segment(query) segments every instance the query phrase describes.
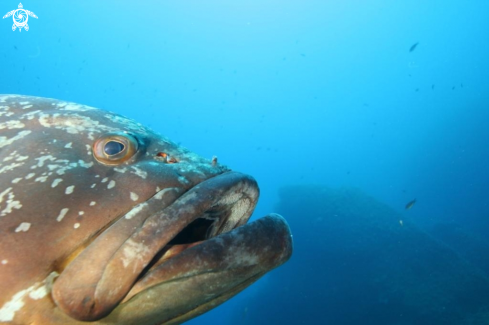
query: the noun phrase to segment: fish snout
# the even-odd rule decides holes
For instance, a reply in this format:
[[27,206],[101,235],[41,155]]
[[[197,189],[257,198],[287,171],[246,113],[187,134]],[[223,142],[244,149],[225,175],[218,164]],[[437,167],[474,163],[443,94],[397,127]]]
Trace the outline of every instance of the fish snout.
[[[244,245],[250,248],[257,247],[253,242],[253,236],[248,232],[233,233],[232,229],[238,229],[247,222],[256,205],[259,193],[257,182],[250,176],[235,172],[227,172],[203,181],[178,197],[175,201],[161,211],[153,211],[140,206],[137,212],[132,211],[120,218],[103,232],[66,266],[54,284],[52,294],[57,306],[71,317],[79,320],[88,321],[97,320],[106,316],[125,298],[128,293],[144,276],[153,267],[162,267],[192,247],[198,253],[194,257],[201,260],[212,259],[212,255],[196,248],[208,242],[210,247],[219,246],[227,237],[220,238],[223,234],[232,233],[229,247]],[[255,261],[265,269],[270,269],[269,258]],[[233,250],[227,250],[228,262],[232,261]],[[191,264],[177,264],[181,271]],[[249,228],[261,229],[265,226]],[[261,253],[254,256],[266,256]],[[126,218],[130,213],[132,218]],[[199,265],[193,265],[197,270]]]

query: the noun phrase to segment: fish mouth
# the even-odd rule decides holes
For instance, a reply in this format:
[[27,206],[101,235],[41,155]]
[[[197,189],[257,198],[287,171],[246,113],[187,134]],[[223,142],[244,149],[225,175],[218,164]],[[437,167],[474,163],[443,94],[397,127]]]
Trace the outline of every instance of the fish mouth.
[[[279,215],[271,215],[247,224],[257,202],[259,191],[256,182],[252,177],[235,172],[227,172],[201,182],[182,194],[168,189],[118,220],[103,232],[64,269],[53,285],[52,295],[57,306],[72,318],[84,321],[93,321],[106,317],[120,319],[121,315],[141,322],[141,316],[146,321],[163,323],[180,322],[198,315],[225,301],[271,269],[283,263],[290,257],[292,250],[290,231],[285,221]],[[161,210],[157,210],[164,193],[172,203]]]
[[122,303],[107,317],[107,321],[122,319],[135,324],[180,324],[209,310],[224,302],[250,285],[270,270],[286,262],[292,254],[292,239],[288,225],[279,214],[270,214],[257,220],[192,246],[169,259],[163,259],[154,264],[135,284]]

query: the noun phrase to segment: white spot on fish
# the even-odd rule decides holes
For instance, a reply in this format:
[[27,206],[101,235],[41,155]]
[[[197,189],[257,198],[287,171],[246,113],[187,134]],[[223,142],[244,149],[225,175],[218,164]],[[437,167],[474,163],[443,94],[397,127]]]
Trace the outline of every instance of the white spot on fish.
[[48,290],[47,290],[46,286],[42,286],[37,289],[29,293],[29,297],[34,300],[42,299],[44,297],[48,294]]
[[84,211],[79,211],[79,213],[77,214],[81,215],[79,216],[84,215]]
[[142,170],[141,169],[137,167],[131,166],[132,170],[133,169],[135,170],[130,172],[134,174],[135,174],[140,177],[144,179],[146,179],[147,175],[147,172]]
[[31,225],[30,223],[26,222],[22,222],[15,230],[15,232],[27,232],[29,229]]
[[125,173],[127,169],[126,167],[122,168],[114,168],[115,171],[121,173]]
[[[77,162],[70,162],[69,160],[63,159],[58,159],[54,161],[59,164],[49,164],[48,167],[49,170],[52,171],[56,170],[56,174],[60,175],[64,175],[66,171],[75,168],[79,166],[81,167],[88,168],[92,166],[93,166],[93,161],[88,163],[81,160]],[[36,168],[36,166],[34,166],[30,168]]]
[[69,209],[68,208],[65,208],[61,209],[60,213],[57,218],[56,220],[59,222],[62,221],[62,220],[65,216],[67,213]]
[[75,228],[73,229],[76,229],[80,227],[80,223],[75,223],[73,227]]
[[5,259],[1,261],[2,266],[3,265],[6,265],[8,262],[9,261]]
[[35,176],[35,173],[29,173],[25,178],[25,179],[29,179]]
[[24,119],[30,120],[34,119],[35,115],[37,115],[43,111],[39,110],[36,110],[34,111],[30,111],[22,115],[21,118]]
[[127,213],[126,212],[125,219],[131,219],[137,214],[145,208],[146,208],[148,204],[145,202],[140,204],[139,204]]
[[110,189],[114,188],[116,183],[115,182],[114,180],[111,180],[107,186],[108,189]]
[[72,142],[70,142],[68,143],[63,147],[68,148],[72,148]]
[[25,125],[21,122],[18,120],[11,120],[1,123],[0,124],[0,129],[5,129],[3,128],[12,129],[20,129],[25,127]]
[[88,162],[88,163],[81,160],[78,161],[78,162],[81,167],[88,168],[92,167],[94,163],[92,162]]
[[112,129],[112,128],[102,125],[101,126],[99,122],[88,117],[79,115],[75,113],[69,114],[60,114],[56,113],[51,115],[49,114],[39,114],[39,123],[43,126],[47,128],[52,128],[59,129],[71,134],[78,134],[82,132],[92,131],[97,129],[100,130],[104,130],[108,131]]
[[95,183],[91,185],[91,188],[93,188],[97,185]]
[[68,186],[65,191],[65,194],[72,194],[74,190],[74,187],[76,186],[72,185],[70,186]]
[[108,181],[108,177],[106,177],[102,179],[101,182],[104,183]]
[[23,179],[21,178],[16,178],[12,180],[12,183],[16,184],[17,183],[21,180]]
[[14,317],[16,312],[21,309],[24,305],[25,304],[23,300],[24,296],[29,292],[28,289],[19,292],[13,296],[11,300],[5,303],[0,310],[0,321],[4,322],[8,322],[12,321]]
[[87,106],[77,104],[73,103],[67,103],[67,104],[64,109],[64,110],[71,111],[86,111],[91,109],[93,109]]
[[37,282],[32,286],[15,294],[10,301],[6,302],[0,309],[0,322],[9,322],[13,320],[16,312],[20,310],[25,304],[24,299],[28,295],[30,299],[37,300],[43,298],[51,292],[52,285],[54,280],[59,274],[56,272],[52,272],[41,282]]
[[[54,156],[50,155],[46,155],[38,158],[35,158],[35,160],[38,160],[37,167],[42,167],[44,166],[44,162],[47,160],[51,161],[55,161],[57,159]],[[35,168],[34,166],[30,168]]]
[[158,200],[160,200],[164,197],[166,193],[171,192],[178,192],[178,188],[167,188],[165,189],[160,191],[154,195],[154,198]]
[[96,205],[96,202],[95,201],[91,201],[90,204],[90,206],[92,206]]
[[4,202],[3,201],[3,197],[12,190],[11,186],[10,188],[8,188],[2,192],[0,194],[0,203]]
[[130,196],[131,200],[136,201],[137,201],[139,197],[136,193],[132,192],[130,192]]
[[179,176],[178,179],[178,181],[182,184],[187,185],[185,184],[189,184],[189,182],[185,177],[181,176]]
[[0,193],[0,203],[2,203],[4,199],[4,196],[7,195],[7,199],[6,202],[7,204],[5,208],[1,211],[0,216],[4,216],[12,212],[12,209],[19,209],[23,206],[20,203],[20,201],[14,201],[14,197],[15,197],[13,193],[11,193],[12,189],[11,187],[7,188],[7,189]]
[[64,179],[58,178],[54,180],[51,185],[52,188],[56,187],[59,183],[63,181],[63,180]]
[[5,172],[13,170],[14,168],[22,166],[25,163],[12,163],[12,164],[4,166],[5,167],[0,168],[0,174]]
[[122,259],[123,265],[125,268],[130,264],[136,261],[136,260],[140,260],[144,259],[144,255],[145,255],[149,252],[149,248],[143,243],[132,241],[134,240],[128,239],[130,240],[127,240],[124,246],[123,252],[124,256]]
[[47,180],[48,176],[41,176],[37,178],[36,177],[35,182],[45,182]]

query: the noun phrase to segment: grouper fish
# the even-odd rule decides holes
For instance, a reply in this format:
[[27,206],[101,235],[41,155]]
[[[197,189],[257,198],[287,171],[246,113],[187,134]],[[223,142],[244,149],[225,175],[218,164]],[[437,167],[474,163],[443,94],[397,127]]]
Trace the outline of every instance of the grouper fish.
[[178,324],[197,316],[226,301],[272,269],[286,262],[292,254],[292,237],[287,223],[281,216],[272,213],[253,222],[247,222],[255,207],[259,193],[256,181],[250,176],[233,171],[213,159],[205,159],[176,144],[134,121],[116,114],[83,105],[51,99],[16,95],[0,95],[0,324]]

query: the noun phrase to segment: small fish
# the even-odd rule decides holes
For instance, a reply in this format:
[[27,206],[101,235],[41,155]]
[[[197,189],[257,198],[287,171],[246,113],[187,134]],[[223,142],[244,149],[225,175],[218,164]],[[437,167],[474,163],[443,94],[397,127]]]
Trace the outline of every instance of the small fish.
[[411,47],[410,46],[409,52],[413,52],[416,48],[418,46],[419,42],[414,43]]
[[400,226],[403,226],[403,220],[402,219],[400,220],[399,221]]
[[408,210],[412,208],[416,202],[416,199],[413,199],[413,200],[407,203],[405,207],[406,210]]

